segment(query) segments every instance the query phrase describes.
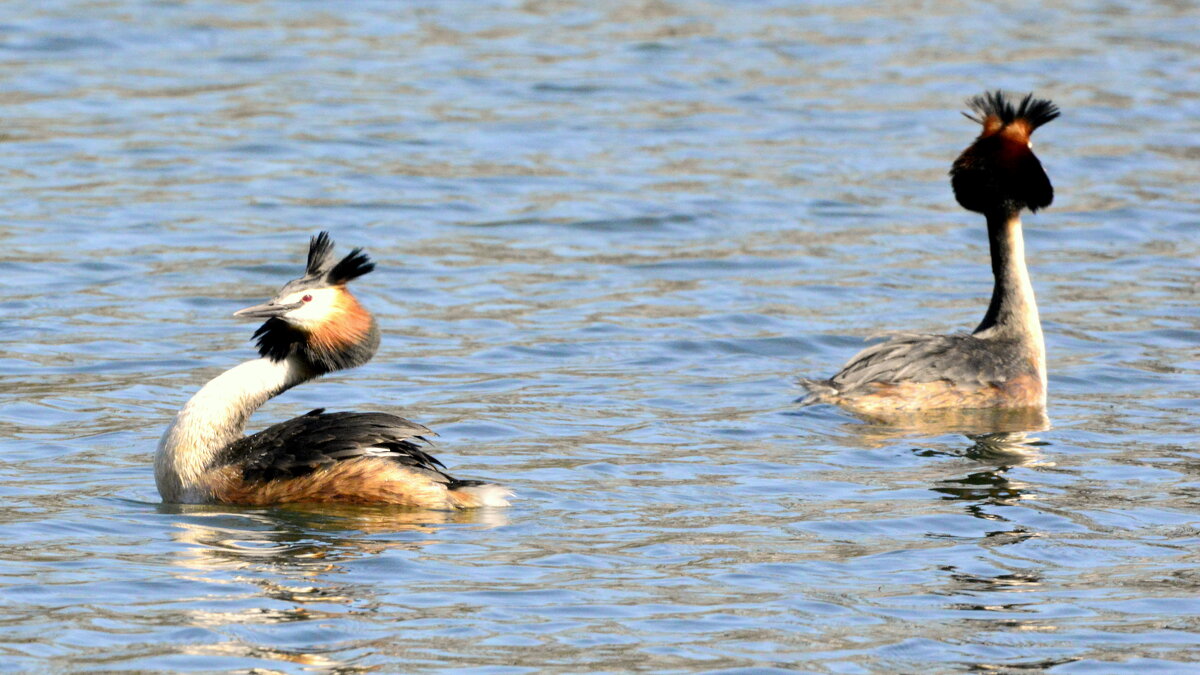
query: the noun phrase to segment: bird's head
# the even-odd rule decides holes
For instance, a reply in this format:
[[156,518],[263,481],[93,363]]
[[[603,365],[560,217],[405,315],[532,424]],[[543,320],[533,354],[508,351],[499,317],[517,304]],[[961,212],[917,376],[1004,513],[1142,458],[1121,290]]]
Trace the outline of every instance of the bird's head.
[[348,282],[373,270],[375,266],[361,249],[356,248],[335,264],[332,254],[333,243],[326,231],[311,239],[304,277],[287,282],[271,301],[236,311],[233,316],[266,320],[255,333],[260,355],[278,361],[294,356],[304,359],[315,371],[324,372],[362,365],[372,357],[379,345],[379,332],[373,317],[346,288]]
[[950,172],[956,200],[966,209],[987,214],[1014,215],[1024,207],[1034,211],[1049,205],[1053,199],[1053,188],[1040,162],[1032,150],[1031,136],[1034,130],[1059,116],[1059,109],[1049,100],[1033,98],[1029,93],[1015,105],[999,90],[971,98],[966,102],[974,114],[964,113],[966,117],[983,125],[982,133],[955,161]]

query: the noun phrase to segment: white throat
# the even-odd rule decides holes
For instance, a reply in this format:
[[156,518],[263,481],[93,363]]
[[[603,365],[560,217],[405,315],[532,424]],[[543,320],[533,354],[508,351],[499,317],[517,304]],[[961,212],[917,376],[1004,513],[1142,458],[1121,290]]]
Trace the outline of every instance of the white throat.
[[995,283],[991,302],[983,322],[973,334],[982,338],[1000,337],[1019,340],[1027,349],[1040,378],[1043,392],[1046,388],[1046,358],[1044,338],[1034,292],[1025,259],[1025,250],[1022,225],[1018,215],[988,215],[988,230]]
[[312,377],[307,369],[290,359],[278,362],[262,358],[243,363],[223,373],[206,384],[180,410],[161,438],[155,460],[156,484],[165,503],[195,503],[205,501],[208,495],[202,481],[204,473],[223,448],[242,437],[249,416],[270,398]]
[[1007,262],[1009,268],[1006,272],[1010,286],[1010,296],[1011,311],[1015,316],[1014,324],[1026,338],[1033,352],[1044,391],[1046,387],[1046,356],[1043,331],[1041,325],[1033,287],[1026,263],[1023,230],[1019,219],[1014,219],[1009,224],[1008,236],[1010,245],[1010,256]]

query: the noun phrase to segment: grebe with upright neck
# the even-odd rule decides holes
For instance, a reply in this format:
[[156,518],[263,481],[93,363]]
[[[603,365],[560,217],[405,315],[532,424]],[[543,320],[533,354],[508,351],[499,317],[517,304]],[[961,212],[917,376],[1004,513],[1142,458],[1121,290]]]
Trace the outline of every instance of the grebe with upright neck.
[[1061,114],[1052,102],[1027,95],[1016,106],[998,91],[971,98],[967,104],[976,114],[963,114],[982,125],[982,133],[955,161],[950,172],[955,197],[962,207],[986,216],[994,281],[993,296],[981,324],[970,334],[933,335],[905,333],[860,351],[834,376],[825,380],[800,380],[809,391],[803,403],[829,402],[866,414],[954,408],[1032,408],[1045,406],[1047,385],[1044,340],[1033,290],[1026,266],[1020,212],[1026,208],[1033,212],[1052,203],[1053,188],[1031,146],[1031,133]]
[[312,411],[248,436],[242,436],[249,416],[269,399],[297,385],[331,372],[358,366],[370,360],[380,345],[380,331],[373,317],[346,288],[348,282],[373,270],[375,264],[357,247],[335,264],[329,234],[324,231],[311,239],[304,277],[288,282],[272,301],[237,311],[234,316],[267,320],[255,331],[260,358],[242,363],[211,380],[180,409],[159,443],[155,461],[156,484],[164,503],[216,503],[261,505],[302,502],[368,504],[383,504],[436,509],[456,509],[506,505],[510,491],[495,484],[451,478],[441,463],[422,449],[430,429],[392,414]]

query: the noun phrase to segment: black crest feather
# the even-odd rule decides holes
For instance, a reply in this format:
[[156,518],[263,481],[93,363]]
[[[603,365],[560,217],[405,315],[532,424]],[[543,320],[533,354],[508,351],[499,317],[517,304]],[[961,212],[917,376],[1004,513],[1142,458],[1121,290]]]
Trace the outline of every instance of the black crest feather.
[[1033,130],[1060,116],[1059,108],[1049,100],[1033,98],[1033,94],[1029,93],[1015,106],[1002,91],[998,90],[967,99],[967,106],[976,113],[978,117],[963,113],[970,119],[982,124],[987,117],[995,115],[1005,126],[1019,119],[1025,119]]
[[306,267],[306,276],[311,277],[321,276],[327,271],[332,252],[333,243],[327,231],[323,231],[311,238]]
[[334,243],[328,232],[322,231],[311,239],[308,255],[305,276],[302,280],[310,283],[315,282],[325,285],[342,285],[375,269],[375,265],[361,248],[356,248],[334,265],[332,255]]
[[361,248],[355,248],[325,274],[325,281],[331,285],[342,285],[375,269],[375,265]]

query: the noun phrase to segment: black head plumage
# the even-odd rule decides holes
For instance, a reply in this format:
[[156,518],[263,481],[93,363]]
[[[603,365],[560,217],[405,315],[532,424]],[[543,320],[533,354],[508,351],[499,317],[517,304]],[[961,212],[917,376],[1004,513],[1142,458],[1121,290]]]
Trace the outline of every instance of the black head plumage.
[[1039,160],[1031,149],[1029,137],[1033,130],[1059,116],[1059,108],[1049,101],[1025,95],[1016,106],[999,90],[968,99],[967,104],[979,116],[963,113],[970,119],[983,125],[982,133],[955,161],[950,172],[955,196],[960,205],[969,210],[987,214],[1015,214],[1022,209],[1036,211],[1051,204],[1054,196],[1053,187]]

